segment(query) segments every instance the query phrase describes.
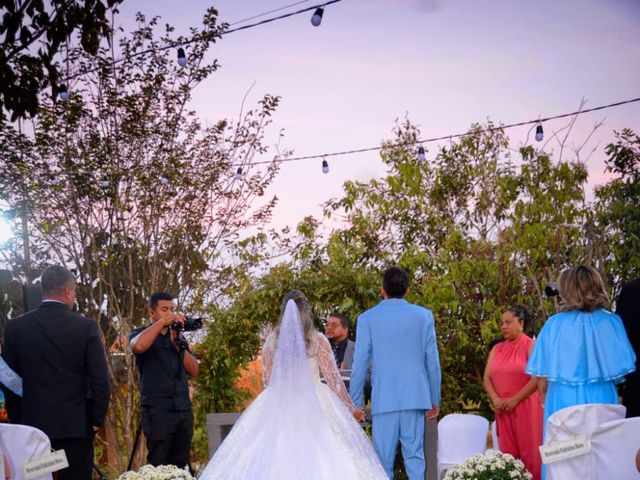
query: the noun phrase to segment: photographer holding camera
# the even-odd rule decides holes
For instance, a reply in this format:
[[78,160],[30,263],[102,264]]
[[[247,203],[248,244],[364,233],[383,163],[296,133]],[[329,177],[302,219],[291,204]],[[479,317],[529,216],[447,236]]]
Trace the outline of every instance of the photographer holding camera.
[[189,394],[188,378],[198,375],[199,366],[197,360],[188,349],[188,345],[181,332],[185,330],[200,328],[201,324],[200,319],[186,319],[184,315],[176,313],[172,296],[164,292],[156,292],[149,297],[149,313],[152,321],[151,325],[134,329],[129,338],[131,350],[136,356],[136,360],[141,376],[141,405],[142,429],[146,437],[148,450],[147,463],[154,466],[171,464],[183,468],[187,465],[193,432],[193,416]]

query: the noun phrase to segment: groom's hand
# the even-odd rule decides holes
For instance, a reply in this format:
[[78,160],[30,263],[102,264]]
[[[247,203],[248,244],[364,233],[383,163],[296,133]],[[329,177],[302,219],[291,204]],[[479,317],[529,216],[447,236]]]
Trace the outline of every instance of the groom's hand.
[[427,420],[431,420],[437,418],[439,414],[439,408],[438,406],[434,406],[429,410],[427,410],[425,415]]
[[359,409],[353,412],[353,415],[356,420],[356,421],[361,422],[365,421],[366,417],[364,411]]

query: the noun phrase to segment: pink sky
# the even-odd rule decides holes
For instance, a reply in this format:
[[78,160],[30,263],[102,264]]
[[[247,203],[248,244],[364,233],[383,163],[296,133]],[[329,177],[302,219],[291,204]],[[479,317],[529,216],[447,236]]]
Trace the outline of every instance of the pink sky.
[[[282,146],[293,149],[297,157],[376,145],[389,137],[395,118],[406,115],[421,127],[424,138],[466,131],[474,121],[514,122],[574,111],[583,97],[589,100],[586,108],[640,96],[640,3],[635,0],[540,0],[533,3],[509,0],[345,0],[326,9],[321,27],[312,27],[306,14],[226,36],[211,49],[212,58],[217,58],[223,67],[198,88],[193,107],[209,121],[236,117],[244,94],[256,82],[248,97],[248,105],[254,105],[265,92],[282,96],[282,104],[274,118],[272,139],[281,127],[286,131]],[[377,152],[342,157],[328,158],[332,173],[323,176],[320,159],[284,164],[270,191],[281,199],[274,216],[274,227],[295,223],[308,214],[320,216],[320,204],[339,193],[345,179],[365,179],[385,174]],[[604,180],[602,148],[613,139],[612,130],[630,127],[640,132],[640,103],[583,115],[578,121],[571,141],[580,144],[596,121],[607,120],[588,145],[599,148],[589,161],[590,187]],[[167,0],[124,1],[118,21],[128,29],[137,10],[149,15],[158,14],[182,32],[197,24],[210,2],[195,0],[181,4]],[[222,21],[232,22],[293,2],[289,0],[214,0]],[[527,127],[509,130],[515,147],[526,137]],[[545,123],[545,132],[565,125],[565,121]],[[311,2],[291,8],[295,10],[315,3]]]

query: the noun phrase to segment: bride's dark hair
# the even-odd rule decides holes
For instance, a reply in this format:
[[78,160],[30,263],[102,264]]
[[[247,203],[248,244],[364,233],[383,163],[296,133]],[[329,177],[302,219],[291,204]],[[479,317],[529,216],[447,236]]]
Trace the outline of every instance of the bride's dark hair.
[[317,331],[315,327],[308,299],[302,291],[295,289],[288,292],[285,296],[282,303],[280,318],[276,329],[276,333],[279,334],[280,324],[288,301],[293,300],[297,306],[300,314],[301,322],[305,344],[308,351],[312,343],[312,339]]

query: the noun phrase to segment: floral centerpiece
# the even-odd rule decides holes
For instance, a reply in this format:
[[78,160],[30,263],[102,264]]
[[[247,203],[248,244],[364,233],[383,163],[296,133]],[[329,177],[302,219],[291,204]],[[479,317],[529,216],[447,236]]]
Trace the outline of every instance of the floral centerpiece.
[[193,476],[187,471],[172,465],[163,465],[155,467],[150,465],[145,465],[136,472],[128,471],[118,477],[118,480],[195,480]]
[[447,471],[445,480],[530,480],[533,476],[525,468],[524,464],[519,460],[508,454],[497,453],[497,454],[488,456],[482,455],[476,455],[459,464]]

